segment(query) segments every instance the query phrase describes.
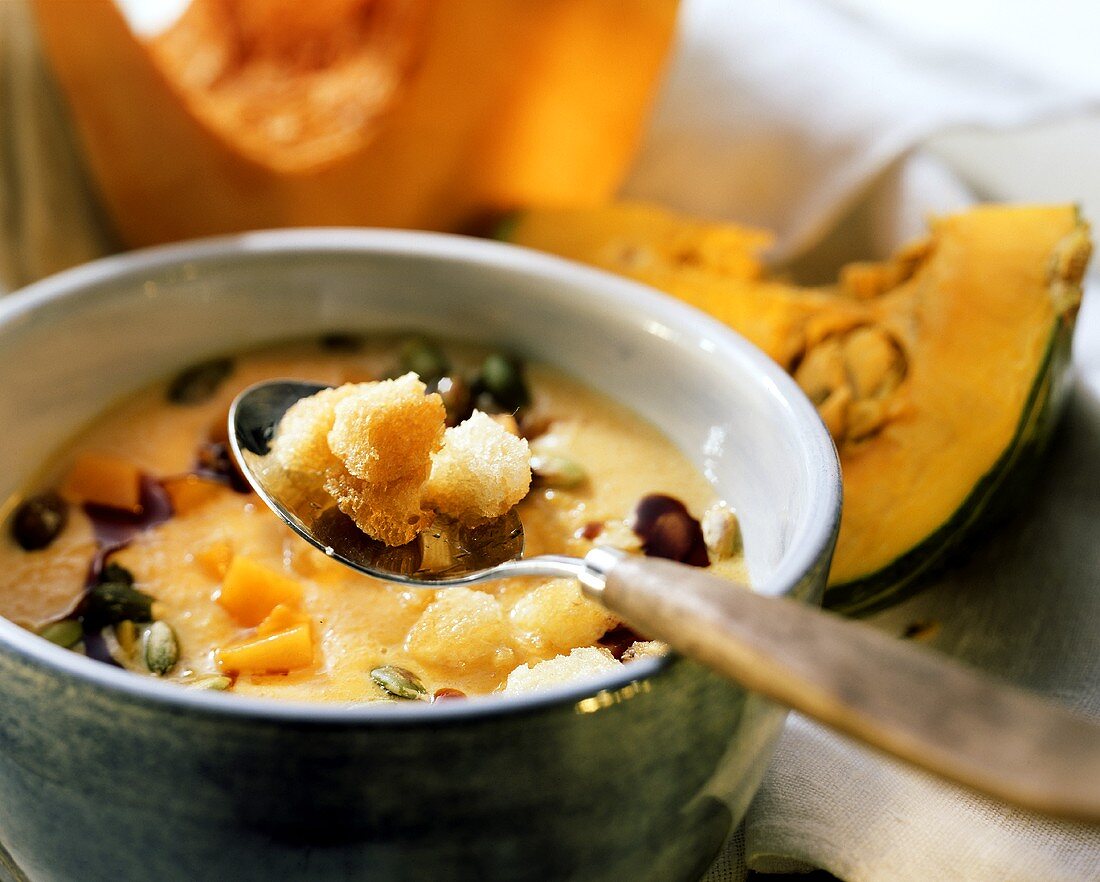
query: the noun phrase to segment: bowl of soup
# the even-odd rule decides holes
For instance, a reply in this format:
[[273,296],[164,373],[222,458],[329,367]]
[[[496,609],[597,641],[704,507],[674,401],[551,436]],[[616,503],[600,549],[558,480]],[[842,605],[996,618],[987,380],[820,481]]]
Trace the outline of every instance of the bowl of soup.
[[478,589],[410,589],[352,573],[290,532],[239,479],[225,445],[225,410],[237,391],[264,378],[293,377],[331,385],[393,382],[411,372],[446,403],[447,431],[490,420],[529,456],[533,479],[519,507],[528,553],[582,554],[600,544],[708,567],[738,589],[817,602],[823,589],[839,517],[839,473],[832,445],[815,412],[787,376],[750,345],[708,317],[643,287],[523,249],[466,238],[390,231],[304,230],[264,233],[172,246],[103,260],[40,282],[0,303],[0,355],[4,521],[0,591],[0,689],[6,711],[0,731],[0,838],[9,860],[29,878],[437,879],[696,878],[711,861],[752,800],[785,711],[673,653],[583,598],[568,580],[510,580]]

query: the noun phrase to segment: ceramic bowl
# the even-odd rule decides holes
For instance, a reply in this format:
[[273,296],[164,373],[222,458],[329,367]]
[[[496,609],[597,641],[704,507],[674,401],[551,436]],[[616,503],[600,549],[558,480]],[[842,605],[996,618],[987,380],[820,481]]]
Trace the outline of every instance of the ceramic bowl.
[[[640,662],[619,673],[527,697],[492,697],[440,705],[332,706],[284,703],[184,690],[87,660],[0,620],[0,833],[9,873],[35,880],[508,879],[691,879],[703,872],[743,813],[761,778],[785,711],[681,658]],[[523,249],[465,238],[389,231],[316,230],[263,233],[174,246],[107,259],[46,280],[0,302],[0,500],[21,488],[52,449],[116,399],[199,359],[287,338],[337,331],[371,333],[414,328],[436,336],[505,345],[529,358],[550,362],[637,410],[669,434],[741,514],[748,561],[756,591],[814,602],[821,596],[838,522],[840,487],[835,451],[813,408],[778,368],[728,329],[685,306],[636,284]]]

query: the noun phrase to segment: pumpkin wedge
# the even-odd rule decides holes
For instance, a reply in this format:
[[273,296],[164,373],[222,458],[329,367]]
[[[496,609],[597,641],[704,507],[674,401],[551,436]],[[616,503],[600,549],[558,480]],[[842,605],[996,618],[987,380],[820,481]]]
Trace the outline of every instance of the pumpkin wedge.
[[45,53],[68,102],[80,144],[110,219],[127,245],[136,246],[209,234],[288,225],[371,225],[455,230],[471,226],[488,214],[526,204],[594,205],[607,200],[627,170],[674,32],[678,0],[194,0],[170,29],[147,40],[134,34],[113,0],[32,0]]
[[842,520],[825,603],[850,612],[866,611],[903,597],[996,511],[1003,511],[1048,442],[1065,397],[1070,342],[1090,247],[1088,228],[1073,206],[1025,207],[984,206],[933,221],[928,238],[907,246],[886,262],[849,264],[833,287],[808,289],[766,279],[755,254],[763,240],[758,232],[678,217],[651,206],[621,205],[594,211],[531,210],[513,217],[504,229],[505,239],[583,261],[646,282],[719,317],[758,345],[792,374],[816,406],[837,444],[845,489]]

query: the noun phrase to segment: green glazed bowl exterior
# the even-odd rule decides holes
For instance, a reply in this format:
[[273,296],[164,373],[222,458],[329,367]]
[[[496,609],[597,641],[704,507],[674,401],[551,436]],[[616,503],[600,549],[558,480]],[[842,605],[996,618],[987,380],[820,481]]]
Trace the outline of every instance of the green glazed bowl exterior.
[[[530,696],[395,707],[310,705],[190,691],[97,664],[0,620],[0,865],[12,878],[38,880],[500,879],[505,880],[696,879],[747,809],[786,712],[682,658],[641,661],[611,675]],[[819,603],[838,524],[840,492],[836,454],[814,411],[788,378],[755,349],[709,318],[643,287],[522,249],[457,237],[384,231],[314,230],[262,233],[163,248],[101,261],[39,283],[0,304],[0,413],[8,430],[0,443],[0,500],[17,492],[54,448],[116,398],[204,357],[314,333],[408,330],[493,344],[554,364],[632,407],[664,429],[739,512],[755,589]]]

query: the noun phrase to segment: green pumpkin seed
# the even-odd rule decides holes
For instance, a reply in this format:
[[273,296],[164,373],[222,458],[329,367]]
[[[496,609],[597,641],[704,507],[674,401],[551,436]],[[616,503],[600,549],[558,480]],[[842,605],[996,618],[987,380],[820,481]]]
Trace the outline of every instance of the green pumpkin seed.
[[222,383],[234,370],[233,360],[226,358],[217,358],[188,367],[175,377],[167,389],[167,398],[171,403],[185,405],[199,404],[212,398]]
[[416,675],[404,668],[392,665],[384,665],[373,669],[370,673],[371,678],[381,687],[392,695],[405,699],[422,700],[427,699],[427,690],[423,683]]
[[528,405],[531,399],[530,394],[522,374],[522,365],[516,360],[499,353],[493,353],[486,357],[481,367],[476,386],[477,390],[486,392],[503,412],[514,412]]
[[216,674],[201,676],[185,681],[185,685],[189,688],[200,690],[219,691],[226,691],[232,684],[232,679],[228,676]]
[[536,453],[530,457],[530,467],[535,476],[546,486],[563,489],[567,489],[577,487],[587,479],[587,473],[583,466],[571,458],[555,454],[546,454]]
[[163,675],[169,672],[177,663],[179,656],[179,648],[176,636],[170,625],[163,621],[158,620],[153,622],[145,631],[143,638],[143,654],[146,666],[154,675]]
[[401,368],[406,373],[410,371],[416,373],[425,384],[429,384],[438,380],[446,375],[450,369],[450,363],[441,350],[432,342],[424,338],[417,337],[408,340],[403,344],[399,356]]
[[38,635],[63,648],[71,648],[81,641],[83,634],[83,629],[79,621],[72,619],[65,619],[48,624],[39,630]]
[[151,608],[155,599],[124,581],[102,581],[90,589],[83,603],[81,612],[86,630],[98,630],[128,619],[137,622],[149,622],[153,617]]
[[135,581],[134,575],[126,568],[114,562],[109,562],[103,568],[97,580],[100,583],[121,583],[129,585],[133,585]]

